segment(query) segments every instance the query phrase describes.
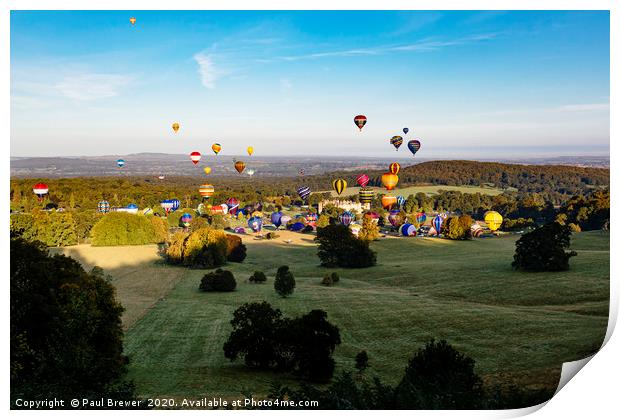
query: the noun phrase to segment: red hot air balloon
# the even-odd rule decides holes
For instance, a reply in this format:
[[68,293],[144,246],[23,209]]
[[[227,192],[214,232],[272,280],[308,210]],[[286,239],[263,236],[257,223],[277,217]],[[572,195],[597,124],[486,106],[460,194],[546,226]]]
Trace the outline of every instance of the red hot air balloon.
[[393,162],[395,163],[391,163],[389,167],[389,172],[393,174],[398,175],[398,174],[400,170],[401,166],[399,163]]
[[367,121],[367,119],[365,115],[358,115],[354,117],[354,122],[361,132],[362,129],[365,125]]
[[39,201],[42,201],[43,197],[48,193],[49,189],[47,184],[42,183],[38,183],[33,186],[33,193],[37,196]]
[[197,165],[199,162],[201,158],[201,154],[199,152],[195,151],[190,154],[190,158],[194,165]]
[[370,179],[368,175],[364,174],[361,174],[356,178],[356,182],[362,187],[366,187]]

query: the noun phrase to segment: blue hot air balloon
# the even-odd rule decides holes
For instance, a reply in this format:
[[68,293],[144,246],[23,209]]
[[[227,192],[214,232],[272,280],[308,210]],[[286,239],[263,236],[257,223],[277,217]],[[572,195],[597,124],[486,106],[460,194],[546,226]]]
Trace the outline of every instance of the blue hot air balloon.
[[415,236],[417,232],[417,231],[414,225],[412,224],[404,223],[399,229],[399,233],[403,236]]
[[117,166],[120,168],[122,168],[125,164],[125,163],[124,159],[118,159],[116,162]]
[[412,140],[408,142],[408,147],[412,154],[415,155],[419,149],[420,149],[421,145],[420,141],[416,140]]
[[426,220],[426,214],[425,212],[421,212],[416,214],[416,220],[418,223],[419,224],[423,224]]
[[289,229],[292,231],[301,231],[305,226],[304,224],[300,222],[297,222],[289,226]]
[[409,128],[405,127],[403,128],[403,132],[405,135],[409,132]]
[[439,216],[435,216],[432,221],[432,225],[435,229],[438,235],[440,234],[442,225],[443,223],[443,218]]
[[176,211],[180,206],[180,201],[177,199],[172,199],[170,201],[172,205],[171,209],[172,211]]
[[404,204],[405,204],[406,200],[404,197],[404,196],[399,195],[395,198],[397,199],[397,204],[399,208],[403,208]]
[[348,226],[351,222],[353,219],[354,221],[354,215],[349,211],[344,211],[339,217],[340,223],[346,226]]
[[311,193],[311,191],[309,187],[305,186],[299,186],[301,187],[297,188],[297,192],[302,200],[306,200],[309,196]]
[[271,222],[277,227],[279,227],[281,224],[281,219],[283,215],[282,212],[278,211],[279,212],[273,212],[271,215]]
[[252,216],[248,221],[248,227],[249,227],[255,232],[260,232],[262,229],[262,225],[263,223],[261,218],[256,216]]

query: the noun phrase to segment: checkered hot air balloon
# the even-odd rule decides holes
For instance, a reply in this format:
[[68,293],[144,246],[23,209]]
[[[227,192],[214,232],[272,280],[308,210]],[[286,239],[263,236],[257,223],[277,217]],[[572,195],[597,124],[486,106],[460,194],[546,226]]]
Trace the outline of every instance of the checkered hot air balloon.
[[108,201],[104,200],[98,202],[98,212],[101,213],[108,213],[110,209],[110,205]]
[[357,184],[361,186],[359,187],[366,187],[369,182],[370,179],[368,175],[364,174],[360,174],[356,179]]
[[367,203],[371,203],[374,198],[375,193],[372,189],[368,188],[361,188],[359,192],[359,201],[364,204]]
[[431,223],[437,234],[438,236],[441,232],[441,229],[444,219],[440,216],[439,215],[434,217]]
[[354,219],[354,215],[349,211],[344,211],[339,217],[340,223],[346,226],[350,226],[349,225]]
[[301,187],[297,188],[297,192],[298,194],[302,200],[306,200],[309,196],[311,193],[311,191],[309,187],[305,186],[299,186]]

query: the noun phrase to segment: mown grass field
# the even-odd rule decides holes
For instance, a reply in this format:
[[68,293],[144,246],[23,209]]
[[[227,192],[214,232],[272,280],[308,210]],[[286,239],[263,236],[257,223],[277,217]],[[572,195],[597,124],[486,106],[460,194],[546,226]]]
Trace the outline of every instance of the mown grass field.
[[[406,198],[410,195],[414,195],[419,192],[429,195],[433,195],[438,194],[440,190],[451,191],[458,191],[471,194],[478,193],[492,196],[501,194],[504,190],[496,188],[480,186],[461,186],[439,185],[430,185],[426,186],[413,186],[402,188],[396,188],[389,192],[395,195],[401,195]],[[350,184],[341,196],[344,197],[351,195],[358,195],[360,188]],[[333,197],[338,197],[338,194],[332,190],[330,191],[318,191],[325,193],[330,192]],[[388,193],[384,188],[374,187],[375,190],[384,193]]]
[[[131,361],[129,374],[143,397],[237,397],[245,394],[266,395],[272,381],[294,384],[294,378],[248,369],[239,361],[231,362],[224,358],[222,347],[229,333],[231,313],[243,303],[266,300],[282,310],[285,316],[296,316],[316,308],[326,309],[330,320],[340,328],[342,342],[335,354],[338,369],[353,369],[355,355],[362,350],[369,352],[371,368],[368,373],[392,384],[398,383],[409,357],[430,338],[445,339],[476,360],[476,370],[489,382],[515,382],[528,387],[556,387],[562,363],[581,358],[598,349],[605,335],[609,296],[609,237],[607,233],[589,232],[574,235],[572,247],[580,254],[571,260],[571,270],[563,273],[523,273],[510,269],[516,236],[459,242],[426,238],[387,238],[371,244],[378,254],[378,266],[366,269],[338,269],[342,281],[333,287],[320,286],[320,280],[329,270],[320,267],[311,236],[302,235],[303,239],[296,244],[286,244],[282,240],[254,241],[247,237],[248,257],[243,264],[228,264],[238,280],[237,291],[230,293],[203,293],[198,291],[199,280],[206,271],[166,267],[152,259],[131,267],[124,277],[115,281],[121,301],[130,312],[135,305],[144,309],[144,301],[150,299],[148,310],[137,320],[133,319],[126,334],[125,350]],[[291,298],[280,298],[273,289],[273,280],[277,266],[288,264],[297,279],[297,288]],[[263,270],[270,278],[265,285],[250,284],[246,280],[254,270]],[[141,252],[146,247],[126,247]],[[166,275],[153,275],[158,270],[165,270]],[[136,283],[146,296],[136,293]],[[122,267],[115,267],[116,273],[123,273]]]

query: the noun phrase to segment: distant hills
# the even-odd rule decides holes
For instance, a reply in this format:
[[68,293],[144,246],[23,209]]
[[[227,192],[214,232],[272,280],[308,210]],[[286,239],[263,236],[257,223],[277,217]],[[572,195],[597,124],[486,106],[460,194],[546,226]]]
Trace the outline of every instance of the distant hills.
[[[233,165],[234,156],[205,154],[198,165],[193,165],[188,156],[183,154],[139,153],[139,154],[78,157],[11,157],[11,176],[19,178],[32,178],[41,177],[50,178],[94,176],[115,176],[121,173],[132,176],[156,176],[160,174],[168,176],[189,176],[202,175],[204,166],[211,166],[213,176],[237,175]],[[382,170],[395,160],[391,158],[300,156],[259,156],[238,158],[246,163],[246,170],[254,169],[254,177],[297,176],[302,169],[305,175],[317,175],[334,172],[363,170],[367,171]],[[564,157],[536,158],[515,160],[513,159],[493,160],[498,162],[534,165],[563,165],[583,167],[609,168],[609,157],[583,157],[568,156]],[[398,160],[403,167],[433,160],[409,157]],[[126,163],[121,170],[116,165],[116,159],[124,159]]]

